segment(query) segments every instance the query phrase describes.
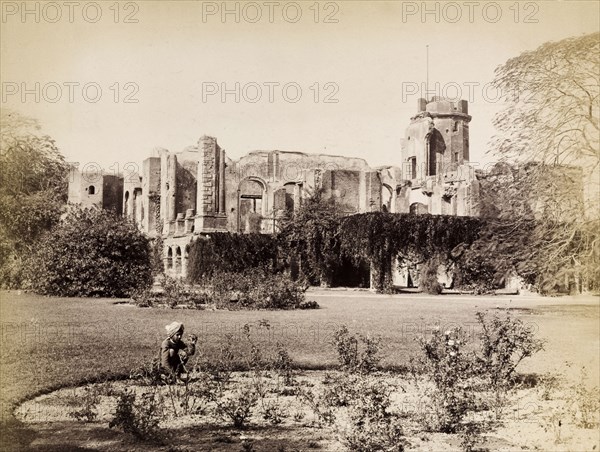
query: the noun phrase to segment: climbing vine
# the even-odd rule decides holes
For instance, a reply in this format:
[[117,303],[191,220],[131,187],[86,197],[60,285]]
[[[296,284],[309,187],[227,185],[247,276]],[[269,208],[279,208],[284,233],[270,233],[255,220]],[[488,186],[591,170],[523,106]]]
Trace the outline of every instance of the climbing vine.
[[207,238],[200,238],[192,242],[190,246],[188,265],[188,279],[194,283],[199,283],[204,278],[209,277],[216,273],[236,273],[245,271],[252,268],[264,268],[276,271],[278,263],[278,252],[279,248],[277,238],[270,235],[258,234],[213,233]]
[[354,215],[343,218],[339,225],[340,249],[341,253],[357,261],[363,259],[370,261],[374,276],[373,282],[377,291],[390,291],[392,282],[392,266],[396,259],[402,263],[410,260],[419,264],[434,259],[448,260],[452,258],[452,253],[458,246],[469,246],[478,238],[484,221],[474,217],[431,215],[395,214],[380,212]]

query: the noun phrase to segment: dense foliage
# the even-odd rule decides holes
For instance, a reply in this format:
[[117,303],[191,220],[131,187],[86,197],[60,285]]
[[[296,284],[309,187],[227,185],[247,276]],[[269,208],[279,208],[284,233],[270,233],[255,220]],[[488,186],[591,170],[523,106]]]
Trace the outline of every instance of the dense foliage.
[[374,284],[378,291],[387,291],[391,289],[392,266],[395,258],[402,262],[412,261],[416,263],[422,263],[440,258],[443,260],[451,258],[452,252],[456,247],[469,245],[477,239],[483,223],[480,218],[434,215],[396,214],[378,212],[356,215],[344,218],[339,226],[340,248],[343,253],[355,259],[365,259],[371,263],[375,275]]
[[443,262],[452,258],[452,251],[459,246],[467,246],[477,240],[483,221],[477,218],[429,215],[396,214],[377,212],[344,216],[332,200],[325,200],[318,192],[306,201],[292,216],[283,222],[280,234],[282,244],[287,246],[288,254],[294,256],[300,264],[300,272],[312,284],[331,285],[335,275],[347,260],[352,261],[357,272],[367,264],[372,270],[374,277],[372,281],[377,291],[389,291],[392,287],[392,273],[396,258],[401,263],[421,264],[433,259]]
[[340,244],[339,229],[342,213],[333,200],[323,198],[322,192],[317,191],[314,195],[304,200],[302,205],[293,214],[282,221],[280,231],[280,235],[289,253],[293,254],[300,263],[303,276],[312,284],[322,284],[330,287],[336,269],[340,264]]
[[134,291],[150,285],[152,281],[151,252],[148,239],[139,231],[133,223],[108,211],[94,209],[76,210],[71,212],[45,236],[39,241],[37,249],[28,262],[28,279],[31,286],[37,293],[59,296],[99,296],[118,297],[127,296]]
[[581,172],[578,168],[531,163],[516,166],[498,164],[488,174],[480,176],[480,208],[484,223],[478,239],[462,253],[460,283],[465,286],[487,286],[482,281],[488,280],[488,287],[502,286],[507,275],[519,276],[522,280],[541,293],[545,294],[598,289],[600,262],[600,222],[596,219],[586,218],[582,185]]
[[[600,46],[600,32],[546,43],[534,50],[524,52],[496,68],[494,84],[503,97],[505,108],[496,115],[493,122],[499,132],[492,141],[490,151],[499,159],[517,162],[523,170],[519,176],[501,187],[498,194],[513,193],[513,197],[504,196],[506,202],[499,203],[508,223],[512,223],[516,238],[525,237],[531,246],[524,248],[530,270],[524,277],[543,293],[589,290],[598,290],[600,259],[600,191],[599,187],[600,175],[600,61],[597,57]],[[527,207],[533,207],[536,223],[521,233],[522,217],[519,213],[527,214]]]
[[216,273],[208,279],[203,281],[203,285],[210,294],[210,299],[218,308],[227,309],[293,309],[303,307],[307,287],[298,282],[293,281],[288,275],[280,273],[272,273],[264,269],[253,269],[238,273]]
[[188,265],[188,280],[193,283],[199,283],[202,279],[211,277],[214,273],[231,272],[242,272],[248,268],[264,267],[275,269],[277,265],[278,247],[276,238],[269,235],[255,234],[212,233],[209,238],[195,240],[190,246]]
[[493,141],[493,150],[499,155],[520,160],[573,164],[587,162],[589,170],[597,170],[596,166],[600,158],[600,138],[599,133],[600,107],[598,103],[600,92],[600,61],[597,56],[600,49],[600,33],[595,33],[546,43],[534,50],[525,52],[501,65],[495,71],[494,85],[502,95],[506,106],[495,118],[494,123],[500,133]]
[[40,128],[36,121],[9,111],[3,111],[0,122],[0,287],[16,288],[21,286],[23,275],[23,259],[30,254],[37,239],[46,231],[58,222],[67,197],[67,165],[50,136],[39,134]]

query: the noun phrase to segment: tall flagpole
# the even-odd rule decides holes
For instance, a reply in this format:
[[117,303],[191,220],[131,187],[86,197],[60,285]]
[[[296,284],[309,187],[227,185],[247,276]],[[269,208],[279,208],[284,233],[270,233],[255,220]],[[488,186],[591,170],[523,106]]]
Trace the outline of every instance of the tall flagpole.
[[425,97],[427,102],[429,101],[429,45],[426,45],[426,93]]

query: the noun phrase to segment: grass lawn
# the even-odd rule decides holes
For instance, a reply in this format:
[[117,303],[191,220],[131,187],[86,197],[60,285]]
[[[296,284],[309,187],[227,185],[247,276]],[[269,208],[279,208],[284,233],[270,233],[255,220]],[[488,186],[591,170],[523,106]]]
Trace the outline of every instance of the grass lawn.
[[[164,337],[164,326],[174,320],[184,322],[187,332],[199,335],[199,351],[208,358],[212,357],[224,341],[242,342],[242,326],[247,323],[256,325],[263,319],[269,321],[270,329],[254,329],[254,338],[268,346],[281,341],[296,363],[307,369],[323,369],[336,365],[335,352],[329,341],[333,332],[342,324],[346,324],[351,332],[382,336],[385,356],[383,364],[388,367],[403,367],[417,349],[415,338],[437,326],[443,329],[458,325],[476,336],[478,329],[474,314],[480,310],[508,308],[538,331],[540,336],[547,340],[546,349],[524,366],[523,370],[531,372],[562,371],[570,378],[576,378],[582,365],[587,366],[592,380],[598,384],[600,347],[600,319],[598,299],[591,297],[570,298],[445,296],[403,295],[388,296],[352,291],[308,292],[307,299],[318,301],[322,309],[301,311],[205,311],[139,308],[105,299],[50,298],[12,292],[0,292],[0,315],[2,320],[1,353],[2,407],[2,443],[5,448],[12,444],[19,451],[19,442],[27,442],[27,431],[17,425],[11,414],[15,404],[36,394],[60,387],[72,385],[104,375],[126,375],[134,368],[146,363],[157,354],[160,342]],[[564,366],[567,360],[573,365]]]

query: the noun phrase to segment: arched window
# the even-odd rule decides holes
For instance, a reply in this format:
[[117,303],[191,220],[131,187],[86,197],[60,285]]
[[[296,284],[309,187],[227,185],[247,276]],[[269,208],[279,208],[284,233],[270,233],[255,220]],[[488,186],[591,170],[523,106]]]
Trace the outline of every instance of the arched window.
[[261,219],[266,209],[264,195],[266,186],[263,182],[253,178],[254,179],[246,179],[241,182],[239,188],[239,206],[238,215],[240,232],[252,232],[257,233],[261,231]]
[[95,187],[94,185],[90,185],[87,189],[88,193],[88,195],[94,195],[95,193]]
[[294,183],[287,183],[284,185],[285,193],[285,207],[286,211],[291,212],[295,211],[295,190],[296,184]]
[[127,192],[126,190],[124,197],[124,216],[127,217],[129,212],[129,207],[128,203],[130,195],[128,190]]
[[410,213],[413,214],[427,214],[428,212],[428,208],[425,204],[417,202],[410,205]]
[[438,168],[442,163],[443,154],[446,148],[446,144],[442,135],[437,129],[433,129],[429,136],[428,143],[428,170],[427,174],[431,176],[438,173]]
[[166,269],[171,269],[173,266],[173,255],[172,248],[168,246],[167,250],[166,265]]
[[394,212],[393,207],[394,209],[393,202],[393,191],[390,186],[386,184],[382,184],[381,193],[381,200],[382,204],[381,207],[381,211],[386,212]]
[[174,269],[176,273],[180,273],[181,271],[182,258],[181,249],[178,245],[176,248],[174,267]]

